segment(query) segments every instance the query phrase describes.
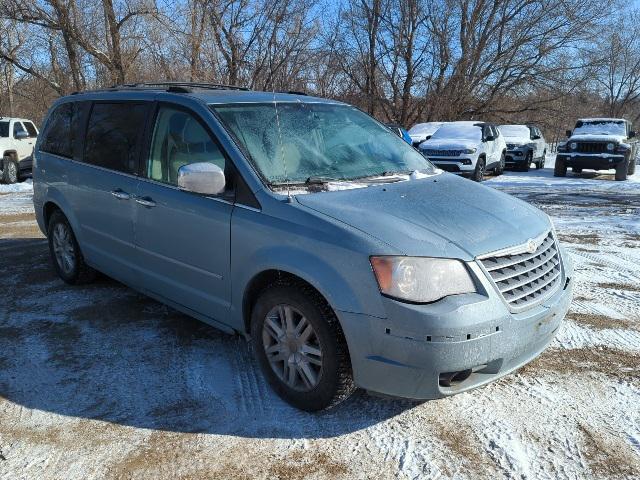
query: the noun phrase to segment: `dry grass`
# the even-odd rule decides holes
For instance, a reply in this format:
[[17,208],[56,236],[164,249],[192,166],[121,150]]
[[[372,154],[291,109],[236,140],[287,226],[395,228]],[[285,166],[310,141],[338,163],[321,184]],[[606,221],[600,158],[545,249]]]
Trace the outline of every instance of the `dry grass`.
[[563,234],[559,235],[561,242],[575,244],[585,244],[596,245],[600,243],[600,238],[598,235],[589,233],[590,234]]
[[595,284],[600,288],[608,290],[621,290],[635,292],[640,292],[640,285],[625,284],[610,282],[602,282]]
[[609,478],[613,479],[630,478],[640,478],[640,459],[627,444],[618,437],[604,433],[602,430],[597,431],[584,424],[579,423],[578,427],[583,441],[580,450],[586,461],[590,469],[596,478]]
[[640,384],[638,373],[640,366],[640,356],[636,353],[608,347],[588,347],[575,349],[549,349],[536,359],[521,369],[519,373],[523,375],[539,376],[541,370],[566,375],[597,373],[636,384]]
[[567,318],[581,325],[584,325],[597,330],[610,329],[626,329],[640,331],[640,320],[636,321],[633,321],[625,319],[618,319],[603,315],[579,313],[569,313]]

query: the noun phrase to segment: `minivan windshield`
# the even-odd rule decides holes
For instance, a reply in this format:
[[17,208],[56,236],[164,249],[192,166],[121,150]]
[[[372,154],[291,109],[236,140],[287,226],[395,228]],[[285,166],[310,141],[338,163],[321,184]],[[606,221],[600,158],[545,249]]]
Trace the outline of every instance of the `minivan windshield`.
[[446,139],[464,139],[479,142],[482,140],[482,126],[471,123],[450,123],[442,125],[431,137],[431,140]]
[[306,184],[321,181],[345,181],[418,171],[428,174],[437,172],[434,166],[419,153],[389,129],[354,107],[327,103],[278,102],[212,105],[225,127],[235,138],[263,177],[270,185],[287,184]]
[[0,138],[4,138],[9,137],[9,122],[7,121],[0,121]]
[[578,121],[572,135],[585,135],[589,134],[600,135],[613,135],[626,136],[626,127],[624,121],[601,120],[599,121]]

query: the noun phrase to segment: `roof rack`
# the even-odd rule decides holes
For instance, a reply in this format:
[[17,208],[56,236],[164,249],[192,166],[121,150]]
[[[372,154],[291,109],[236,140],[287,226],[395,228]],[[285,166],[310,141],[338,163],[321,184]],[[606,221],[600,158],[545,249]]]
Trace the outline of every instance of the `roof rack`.
[[[193,89],[228,90],[236,90],[247,91],[250,89],[241,86],[210,83],[192,82],[168,81],[161,82],[149,82],[129,83],[114,85],[111,87],[87,91],[100,92],[124,90],[137,89],[165,89],[169,92],[182,93],[191,93]],[[81,91],[71,93],[73,94],[85,93]]]
[[123,87],[128,88],[146,88],[163,87],[174,88],[177,90],[181,88],[188,90],[191,88],[210,89],[217,90],[239,90],[248,91],[249,89],[245,87],[234,85],[219,84],[213,83],[192,82],[170,81],[166,81],[164,82],[154,82],[132,83],[124,84],[115,86],[112,88],[119,88]]

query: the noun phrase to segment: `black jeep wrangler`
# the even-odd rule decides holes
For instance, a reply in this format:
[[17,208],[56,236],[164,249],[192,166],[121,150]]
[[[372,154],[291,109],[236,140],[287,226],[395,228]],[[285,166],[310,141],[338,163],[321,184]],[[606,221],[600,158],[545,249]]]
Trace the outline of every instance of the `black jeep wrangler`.
[[571,166],[573,173],[580,173],[583,169],[604,170],[615,169],[615,180],[626,180],[628,175],[632,175],[635,171],[636,159],[638,152],[638,143],[635,139],[636,135],[629,122],[624,119],[606,118],[579,119],[573,131],[567,130],[568,140],[558,145],[554,176],[560,177],[566,175],[567,168]]

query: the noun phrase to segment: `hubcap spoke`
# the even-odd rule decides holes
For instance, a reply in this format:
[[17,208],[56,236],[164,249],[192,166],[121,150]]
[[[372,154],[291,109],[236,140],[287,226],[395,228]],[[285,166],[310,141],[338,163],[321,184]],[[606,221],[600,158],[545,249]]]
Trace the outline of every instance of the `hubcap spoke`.
[[317,386],[322,375],[322,349],[312,325],[304,315],[295,307],[285,304],[281,304],[274,307],[266,316],[263,326],[262,338],[264,351],[271,368],[281,381],[291,388],[298,391],[309,391]]

